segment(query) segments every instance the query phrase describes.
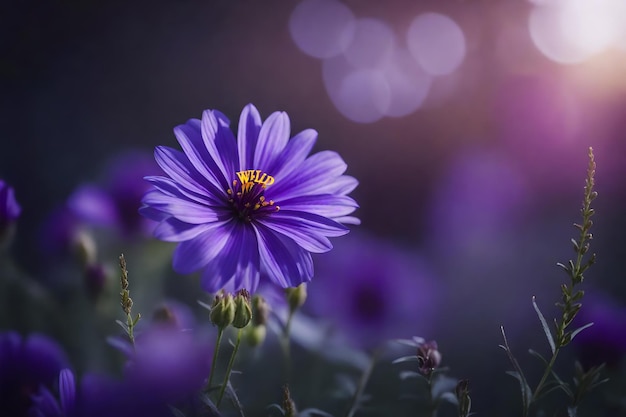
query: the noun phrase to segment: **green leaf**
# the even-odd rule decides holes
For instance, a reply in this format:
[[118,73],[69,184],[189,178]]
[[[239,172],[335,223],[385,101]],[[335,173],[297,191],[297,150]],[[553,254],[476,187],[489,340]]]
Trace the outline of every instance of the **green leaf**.
[[394,364],[406,362],[418,362],[419,360],[418,356],[412,355],[410,356],[405,356],[397,359],[392,362],[392,364]]
[[536,357],[542,361],[545,365],[548,365],[548,361],[539,353],[536,351],[532,349],[530,349],[528,350],[529,354],[530,354]]
[[128,328],[126,324],[119,320],[115,320],[115,322],[126,332],[124,333],[128,333]]
[[530,405],[532,397],[532,392],[530,388],[519,364],[510,350],[503,326],[501,326],[501,331],[504,341],[504,345],[499,346],[504,349],[508,356],[511,363],[516,371],[510,371],[506,373],[516,378],[520,383],[522,399],[523,411],[523,415],[527,415]]
[[532,298],[532,304],[538,316],[552,352],[554,355],[556,349],[554,340],[546,321],[538,306],[536,302],[536,298],[534,295]]
[[273,403],[266,408],[266,410],[268,410],[270,416],[279,415],[279,416],[283,416],[286,414],[285,413],[283,409],[279,404]]
[[570,335],[570,341],[578,334],[585,329],[590,327],[595,323],[591,322],[590,322],[572,331]]
[[170,405],[169,404],[169,408],[174,417],[186,417],[184,413],[180,410]]

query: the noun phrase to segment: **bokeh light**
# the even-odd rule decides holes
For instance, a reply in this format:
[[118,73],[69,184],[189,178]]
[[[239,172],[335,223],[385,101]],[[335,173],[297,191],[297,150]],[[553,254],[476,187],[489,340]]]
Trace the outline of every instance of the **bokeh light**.
[[344,52],[347,61],[357,68],[374,68],[379,66],[389,55],[392,52],[394,44],[394,36],[390,27],[379,19],[365,18],[356,20],[355,31],[351,42]]
[[584,0],[556,0],[535,6],[529,15],[528,28],[532,39],[536,47],[547,57],[556,62],[567,64],[581,63],[617,44],[623,35],[626,26],[624,22],[626,18],[626,3],[619,0],[599,0],[591,2]]
[[429,93],[432,82],[432,77],[425,73],[423,69],[418,65],[407,50],[403,48],[395,48],[383,65],[383,73],[390,89],[390,102],[385,112],[385,116],[398,117],[405,116],[412,113],[421,107]]
[[326,89],[333,103],[342,115],[353,121],[360,123],[370,123],[381,119],[389,108],[391,100],[391,92],[390,87],[382,71],[375,69],[356,69],[348,63],[345,57],[341,56],[323,61],[323,76]]
[[415,18],[408,29],[407,42],[409,49],[415,58],[428,74],[435,75],[448,75],[460,66],[466,54],[466,44],[463,32],[457,23],[447,16],[437,13],[424,13]]
[[289,28],[292,38],[298,47],[305,53],[311,56],[322,59],[336,56],[345,50],[352,40],[355,30],[355,17],[351,10],[344,4],[334,0],[302,0],[294,9],[289,20]]

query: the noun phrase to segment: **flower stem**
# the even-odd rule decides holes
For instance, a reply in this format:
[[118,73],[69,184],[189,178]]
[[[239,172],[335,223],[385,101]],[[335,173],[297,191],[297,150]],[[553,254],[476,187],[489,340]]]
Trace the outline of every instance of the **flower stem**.
[[363,373],[359,381],[359,384],[356,391],[354,395],[349,409],[345,417],[353,417],[356,412],[357,412],[360,405],[362,396],[373,371],[377,361],[379,353],[379,350],[376,350],[372,356],[370,363],[368,367]]
[[243,327],[238,330],[236,343],[228,364],[224,380],[221,386],[216,405],[219,408],[221,402],[225,391],[228,384],[233,364],[241,342],[241,338],[243,331]]
[[207,392],[211,389],[213,377],[214,377],[216,366],[219,349],[223,333],[223,329],[218,327],[218,332],[215,347],[213,354],[210,372],[207,384],[205,388]]
[[560,350],[561,346],[557,346],[547,366],[541,379],[532,395],[530,402],[532,404],[537,398],[540,394],[543,387],[551,373],[555,363],[557,357]]
[[284,354],[284,373],[285,381],[287,384],[290,382],[291,374],[291,363],[290,334],[292,319],[295,312],[290,310],[287,319],[282,336],[281,340]]

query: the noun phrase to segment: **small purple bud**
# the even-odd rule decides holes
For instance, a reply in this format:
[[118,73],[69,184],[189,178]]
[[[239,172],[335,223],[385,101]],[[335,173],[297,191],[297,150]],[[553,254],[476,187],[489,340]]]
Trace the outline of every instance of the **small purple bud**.
[[0,248],[11,241],[13,230],[13,225],[21,213],[21,208],[15,197],[13,188],[0,179]]
[[417,350],[417,354],[419,366],[419,372],[426,376],[431,375],[435,368],[436,368],[440,365],[442,357],[440,352],[438,351],[438,347],[436,341],[430,341],[422,343],[418,346]]

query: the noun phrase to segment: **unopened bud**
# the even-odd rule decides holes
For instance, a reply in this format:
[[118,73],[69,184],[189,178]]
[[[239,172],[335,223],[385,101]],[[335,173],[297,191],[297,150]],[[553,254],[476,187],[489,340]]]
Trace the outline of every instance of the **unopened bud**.
[[305,303],[307,296],[307,288],[306,283],[302,283],[297,287],[290,287],[285,290],[290,311],[292,313],[294,312]]
[[234,299],[235,311],[234,318],[232,324],[233,327],[241,329],[247,326],[250,321],[252,317],[252,309],[250,303],[250,296],[247,290],[243,289],[238,291]]
[[252,300],[252,322],[254,326],[266,325],[269,317],[270,307],[263,297],[259,295],[255,295]]
[[438,347],[436,341],[428,341],[430,342],[425,342],[418,346],[417,353],[420,374],[421,373],[426,376],[428,376],[438,367],[441,362],[442,357],[440,352],[438,351]]
[[84,230],[80,230],[73,236],[72,243],[72,248],[79,263],[85,266],[95,264],[97,255],[97,245],[92,235],[88,232]]
[[154,310],[152,317],[152,321],[156,323],[168,326],[177,326],[177,320],[175,315],[169,307],[165,305],[163,305]]
[[235,317],[235,306],[233,298],[230,293],[224,293],[223,291],[216,294],[209,316],[211,322],[221,330],[224,329],[232,323]]
[[255,347],[263,343],[266,337],[267,330],[265,325],[252,325],[246,329],[246,341],[250,347]]

